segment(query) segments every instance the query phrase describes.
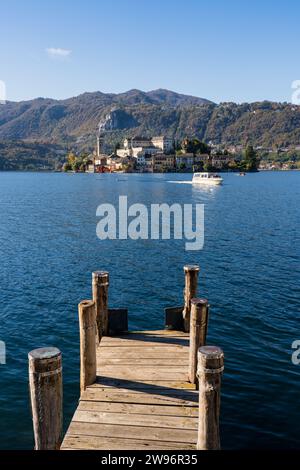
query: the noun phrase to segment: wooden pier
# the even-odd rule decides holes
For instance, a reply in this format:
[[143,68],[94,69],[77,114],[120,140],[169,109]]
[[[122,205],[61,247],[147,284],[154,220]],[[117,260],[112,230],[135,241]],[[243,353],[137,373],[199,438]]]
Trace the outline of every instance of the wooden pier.
[[132,449],[195,449],[197,438],[198,414],[198,394],[195,387],[188,382],[189,342],[188,333],[164,331],[135,332],[119,337],[103,337],[97,349],[97,382],[85,389],[81,396],[78,407],[62,444],[62,449]]
[[[183,329],[191,332],[166,329],[166,330],[125,332],[109,337],[109,323],[114,323],[109,319],[108,298],[108,273],[93,273],[93,300],[80,302],[79,310],[81,362],[80,379],[81,392],[79,403],[62,443],[60,437],[56,437],[56,443],[46,436],[49,429],[59,429],[57,422],[35,432],[36,448],[47,448],[47,441],[51,442],[50,447],[65,450],[173,450],[212,449],[220,449],[219,430],[220,377],[223,370],[223,353],[220,348],[205,346],[208,316],[208,303],[206,299],[197,299],[185,292],[185,297],[189,301],[178,311],[181,316]],[[190,271],[194,281],[197,269],[193,266]],[[39,407],[35,414],[40,415],[45,416]],[[195,296],[195,281],[191,285]],[[33,395],[43,396],[40,390]],[[45,403],[45,410],[49,408],[50,403]],[[52,396],[48,389],[46,397]],[[35,351],[35,358],[40,355]],[[191,284],[187,279],[186,286]],[[186,278],[188,270],[185,266]],[[45,444],[39,446],[39,441]],[[55,373],[52,369],[50,375]]]

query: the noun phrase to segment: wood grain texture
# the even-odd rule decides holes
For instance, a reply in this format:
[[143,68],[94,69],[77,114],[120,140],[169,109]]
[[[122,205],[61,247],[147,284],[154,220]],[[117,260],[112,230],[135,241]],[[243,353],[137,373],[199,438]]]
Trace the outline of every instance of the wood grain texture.
[[196,448],[198,423],[198,393],[194,384],[188,383],[189,345],[189,337],[188,333],[164,330],[140,331],[116,337],[103,336],[96,352],[97,364],[97,381],[88,386],[82,394],[80,401],[62,445],[61,449],[126,449],[130,450],[147,449],[175,449],[180,450]]
[[185,333],[190,331],[190,319],[191,303],[191,299],[196,297],[197,295],[198,276],[199,270],[199,266],[195,265],[188,265],[184,267],[185,278],[184,301],[183,317],[184,329]]
[[194,384],[198,383],[197,382],[197,356],[199,347],[206,345],[206,340],[208,317],[208,303],[207,299],[193,298],[191,301],[190,330],[189,362],[189,381]]
[[49,348],[41,348],[33,350],[28,354],[29,364],[29,376],[30,394],[33,424],[35,444],[35,450],[55,450],[59,449],[62,438],[62,395],[63,391],[62,386],[62,359],[61,352],[56,348],[51,347]]
[[80,388],[82,394],[86,387],[96,381],[96,343],[97,333],[96,320],[95,303],[89,300],[85,300],[78,304],[80,337]]
[[220,445],[219,421],[220,405],[221,376],[224,366],[224,356],[223,352],[219,347],[213,346],[204,346],[199,348],[198,355],[199,400],[199,421],[197,447],[198,450],[220,450]]
[[102,335],[108,335],[108,297],[109,277],[109,273],[105,271],[96,271],[92,273],[92,286],[93,300],[95,303],[96,320],[97,328],[97,335],[98,343],[101,341]]

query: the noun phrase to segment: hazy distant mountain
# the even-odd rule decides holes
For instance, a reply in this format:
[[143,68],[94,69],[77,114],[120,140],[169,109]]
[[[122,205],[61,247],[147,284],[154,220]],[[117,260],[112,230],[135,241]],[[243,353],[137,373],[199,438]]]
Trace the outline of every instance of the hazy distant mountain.
[[248,104],[222,103],[218,105],[208,100],[161,89],[145,92],[134,89],[127,92],[118,94],[96,92],[82,94],[76,97],[60,100],[38,98],[33,100],[20,102],[9,102],[5,105],[0,105],[0,140],[12,141],[21,140],[72,146],[81,149],[89,149],[93,148],[99,123],[106,132],[106,144],[114,144],[128,135],[141,134],[147,136],[165,134],[176,139],[181,139],[186,136],[196,136],[203,140],[217,143],[244,144],[249,141],[257,145],[273,146],[272,145],[300,144],[300,107],[285,103],[260,102]]

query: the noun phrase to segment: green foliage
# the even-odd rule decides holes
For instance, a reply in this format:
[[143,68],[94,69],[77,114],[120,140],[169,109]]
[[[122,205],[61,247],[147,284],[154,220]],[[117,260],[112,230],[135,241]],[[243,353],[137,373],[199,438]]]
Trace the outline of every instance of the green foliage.
[[209,163],[208,162],[203,165],[203,169],[205,172],[209,172],[214,171],[214,167]]
[[117,151],[118,150],[121,148],[121,143],[119,141],[115,143],[114,148],[114,152],[116,155]]
[[34,142],[12,141],[0,141],[0,171],[7,170],[35,171],[50,170],[61,168],[65,159],[63,147],[55,144]]
[[204,163],[203,161],[199,161],[195,166],[194,164],[194,168],[193,170],[197,172],[205,171],[204,170]]
[[252,145],[247,145],[245,152],[244,161],[243,159],[241,163],[246,171],[256,171],[258,166],[259,160],[258,162],[257,154]]
[[71,171],[73,169],[71,164],[69,163],[65,163],[63,167],[64,169],[64,171]]
[[86,171],[89,161],[89,155],[85,152],[84,152],[79,155],[77,155],[72,151],[68,153],[67,157],[67,161],[64,166],[64,171],[76,171],[74,172],[82,171]]
[[238,169],[238,163],[234,160],[232,160],[228,163],[227,168],[228,166],[228,170],[233,171],[239,170]]
[[193,155],[199,154],[210,153],[210,148],[206,143],[201,141],[197,138],[190,139],[186,138],[182,141],[181,148],[184,152],[191,153],[195,154]]

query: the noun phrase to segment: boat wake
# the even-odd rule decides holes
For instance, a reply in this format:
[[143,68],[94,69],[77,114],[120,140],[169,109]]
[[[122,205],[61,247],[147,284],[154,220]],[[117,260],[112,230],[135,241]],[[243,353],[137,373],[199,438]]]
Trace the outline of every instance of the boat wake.
[[168,183],[183,184],[192,184],[192,181],[167,181]]

